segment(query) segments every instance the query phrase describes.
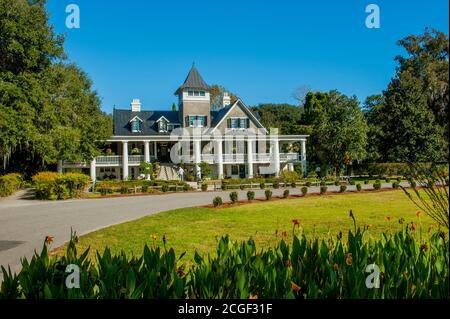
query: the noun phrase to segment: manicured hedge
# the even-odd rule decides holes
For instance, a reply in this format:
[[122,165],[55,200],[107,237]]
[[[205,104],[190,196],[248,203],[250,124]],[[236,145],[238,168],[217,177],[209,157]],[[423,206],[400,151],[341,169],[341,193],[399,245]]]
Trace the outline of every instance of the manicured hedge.
[[[108,248],[95,254],[95,260],[88,260],[88,250],[80,254],[76,249],[75,238],[70,241],[64,256],[49,256],[47,245],[29,260],[23,259],[19,275],[12,274],[2,267],[4,280],[0,290],[0,299],[157,299],[185,298],[194,299],[245,299],[254,298],[265,299],[286,298],[309,299],[449,299],[448,237],[438,231],[420,240],[409,225],[405,229],[395,233],[386,233],[378,239],[365,240],[367,229],[348,232],[348,239],[332,236],[327,240],[294,235],[279,240],[275,246],[262,249],[258,248],[253,240],[233,242],[226,236],[221,238],[214,253],[205,255],[195,254],[194,259],[188,262],[175,254],[173,249],[161,244],[161,248],[156,245],[144,246],[142,256],[131,256],[123,252],[113,255]],[[66,289],[66,267],[71,264],[79,266],[80,288]],[[379,286],[370,290],[367,283]]]
[[0,197],[4,197],[12,195],[12,194],[20,188],[23,182],[22,176],[20,174],[16,173],[11,173],[4,175],[0,176]]
[[[96,182],[94,190],[99,192],[103,195],[118,193],[124,194],[141,192],[142,193],[149,193],[159,191],[167,192],[168,191],[179,191],[181,187],[182,191],[188,191],[192,189],[187,183],[179,181],[147,180],[133,180],[129,181],[111,180],[105,180]],[[204,188],[203,185],[208,186],[205,182],[201,187]]]
[[38,199],[66,199],[79,197],[84,190],[89,185],[90,179],[88,175],[77,173],[73,173],[61,174],[53,172],[41,172],[31,177],[35,188],[35,197]]

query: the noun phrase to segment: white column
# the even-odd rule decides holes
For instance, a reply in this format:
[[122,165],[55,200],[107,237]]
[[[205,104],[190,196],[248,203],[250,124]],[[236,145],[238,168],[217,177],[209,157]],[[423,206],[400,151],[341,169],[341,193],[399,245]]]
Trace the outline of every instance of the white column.
[[253,178],[253,140],[249,139],[247,141],[247,152],[248,174],[248,178]]
[[[144,141],[144,160],[146,163],[150,163],[150,154],[149,145],[149,141]],[[146,179],[149,180],[150,180],[150,174],[146,174]]]
[[60,159],[58,159],[57,164],[57,172],[61,174],[63,173],[63,161]]
[[306,140],[304,139],[302,140],[300,140],[301,146],[301,156],[302,170],[305,177],[307,175],[306,162]]
[[96,161],[95,157],[91,160],[90,165],[90,177],[93,182],[97,181],[96,180]]
[[193,142],[194,154],[194,158],[195,168],[197,180],[200,180],[201,178],[201,170],[199,165],[201,161],[201,147],[200,140],[194,140]]
[[123,157],[122,161],[123,175],[123,180],[127,180],[128,178],[128,142],[123,142],[122,145],[123,145],[122,149]]
[[154,145],[154,155],[156,161],[157,158],[157,143],[155,140]]
[[219,179],[223,179],[224,178],[223,163],[222,141],[223,140],[217,140],[216,143],[215,154],[216,152],[216,160],[218,167],[218,177]]
[[272,146],[273,158],[274,164],[275,176],[278,177],[280,172],[280,163],[279,144],[278,138],[276,135],[272,141]]

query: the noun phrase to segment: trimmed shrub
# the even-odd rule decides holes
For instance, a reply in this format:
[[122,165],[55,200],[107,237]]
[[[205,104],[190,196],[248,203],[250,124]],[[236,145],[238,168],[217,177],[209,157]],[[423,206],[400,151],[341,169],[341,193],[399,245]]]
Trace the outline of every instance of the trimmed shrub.
[[362,186],[359,182],[357,185],[356,183],[356,187],[357,191],[361,191],[362,190]]
[[365,185],[369,184],[369,180],[364,180],[364,184],[367,184]]
[[272,187],[275,189],[279,189],[280,185],[279,181],[275,180],[274,182],[273,180]]
[[191,188],[188,184],[184,184],[183,187],[183,191],[187,191],[191,190]]
[[355,185],[356,184],[354,180],[350,180],[349,183],[349,185]]
[[375,184],[381,184],[380,180],[378,179],[376,179]]
[[346,191],[347,187],[346,185],[341,185],[339,191],[342,193]]
[[255,196],[255,192],[253,191],[248,191],[247,194],[247,198],[249,201],[254,200]]
[[122,186],[120,189],[120,193],[123,194],[129,194],[129,188],[126,186]]
[[23,182],[21,175],[17,173],[9,173],[0,177],[0,197],[10,196],[11,195],[20,188]]
[[385,182],[388,183],[389,183],[391,179],[388,177],[386,179],[385,177]]
[[245,185],[240,185],[240,189],[243,190],[245,190]]
[[336,180],[335,182],[334,180],[334,185],[337,186],[341,185],[340,184],[340,182]]
[[290,193],[291,192],[287,189],[285,189],[283,193],[283,198],[288,198]]
[[265,189],[265,184],[266,183],[262,182],[260,184],[260,189]]
[[65,199],[78,197],[82,193],[89,183],[89,177],[84,174],[74,173],[60,174],[53,172],[40,172],[32,177],[32,180],[35,187],[35,197],[38,199]]
[[163,184],[161,187],[161,191],[164,192],[168,192],[169,190],[169,185],[167,184]]
[[221,187],[222,190],[226,190],[227,189],[227,185],[222,182]]
[[146,185],[142,185],[141,190],[142,193],[147,193],[148,191],[148,187],[150,186]]
[[381,189],[381,184],[379,183],[374,183],[373,186],[374,189],[377,190]]
[[325,194],[327,191],[327,186],[321,186],[320,189],[320,194]]
[[309,187],[313,184],[309,181],[308,181],[305,183],[306,187]]
[[230,200],[234,203],[236,203],[238,200],[238,193],[234,191],[229,194]]
[[412,180],[410,182],[410,186],[414,189],[415,189],[417,185],[416,181]]
[[396,178],[397,182],[401,182],[402,177],[401,179],[401,177],[398,177]]
[[320,186],[326,186],[326,182],[325,181],[321,181],[320,184]]
[[302,187],[301,190],[303,196],[305,196],[306,195],[308,191],[308,187]]
[[392,188],[396,189],[397,188],[399,187],[399,183],[397,182],[393,182],[392,184]]
[[216,197],[215,196],[212,202],[214,207],[217,207],[222,205],[223,204],[222,200],[223,199],[219,196]]
[[266,200],[270,200],[272,197],[272,191],[268,189],[266,190],[265,191],[265,196]]
[[208,190],[208,185],[205,183],[204,182],[201,186],[201,190],[205,192],[206,191]]
[[291,188],[296,188],[296,182],[292,182],[291,184]]

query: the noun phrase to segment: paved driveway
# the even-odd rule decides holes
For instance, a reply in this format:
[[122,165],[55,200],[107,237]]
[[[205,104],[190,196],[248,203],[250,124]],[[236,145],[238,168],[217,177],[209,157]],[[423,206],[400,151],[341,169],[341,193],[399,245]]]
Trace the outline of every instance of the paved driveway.
[[[214,196],[222,196],[224,201],[229,201],[229,191],[209,192],[196,192],[115,198],[67,200],[63,201],[41,201],[22,199],[20,193],[11,198],[0,199],[0,265],[5,266],[9,264],[14,271],[19,270],[20,258],[25,256],[30,258],[35,250],[40,251],[45,235],[51,235],[55,238],[53,247],[60,246],[69,240],[71,226],[79,234],[85,234],[101,228],[150,215],[163,211],[179,208],[210,204]],[[273,196],[282,195],[283,189],[273,190]],[[256,197],[264,197],[263,191],[255,189]],[[291,194],[300,194],[300,188],[290,189]],[[239,198],[246,198],[246,191],[239,191]],[[337,191],[339,187],[329,186],[328,191]],[[309,193],[318,192],[318,187],[311,187]],[[363,185],[363,188],[372,189],[372,185]],[[390,188],[392,184],[383,184],[384,188]],[[356,186],[349,186],[348,190],[353,190]]]

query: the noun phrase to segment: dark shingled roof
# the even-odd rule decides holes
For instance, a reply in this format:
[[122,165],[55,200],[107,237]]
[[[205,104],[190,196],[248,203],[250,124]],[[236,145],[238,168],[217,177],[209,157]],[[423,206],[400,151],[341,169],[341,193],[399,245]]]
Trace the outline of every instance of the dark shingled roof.
[[[119,136],[130,136],[163,135],[167,135],[170,133],[159,133],[157,130],[157,126],[156,121],[163,116],[171,123],[179,124],[179,115],[178,111],[148,111],[132,112],[131,110],[113,109],[114,135]],[[131,132],[130,125],[129,121],[135,117],[136,115],[143,121],[142,126],[142,132]]]
[[186,88],[197,89],[209,90],[209,87],[203,79],[193,64],[192,67],[183,84],[179,87],[175,93],[175,95],[179,94],[180,91]]

